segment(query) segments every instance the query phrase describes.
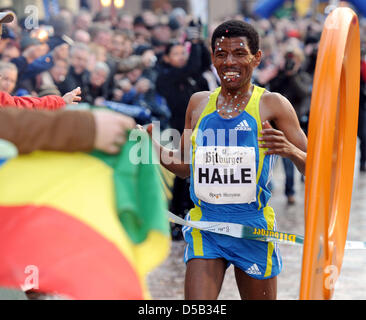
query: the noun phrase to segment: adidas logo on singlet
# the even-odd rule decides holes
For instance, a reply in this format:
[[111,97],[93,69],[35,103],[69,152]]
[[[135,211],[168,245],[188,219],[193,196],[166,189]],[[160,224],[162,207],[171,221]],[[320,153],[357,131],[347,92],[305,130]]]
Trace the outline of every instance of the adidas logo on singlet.
[[246,273],[249,274],[257,275],[261,275],[261,273],[257,265],[255,264],[254,264],[246,270]]
[[248,124],[246,120],[244,120],[240,122],[235,128],[235,130],[240,131],[250,131],[252,130]]

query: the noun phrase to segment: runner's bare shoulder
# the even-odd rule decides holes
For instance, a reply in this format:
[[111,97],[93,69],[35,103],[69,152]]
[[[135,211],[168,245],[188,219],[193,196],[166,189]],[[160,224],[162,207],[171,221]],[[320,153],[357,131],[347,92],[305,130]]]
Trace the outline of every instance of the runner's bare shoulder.
[[262,121],[267,120],[274,120],[279,117],[285,113],[289,113],[287,112],[293,113],[294,111],[293,107],[287,98],[280,94],[276,92],[272,92],[265,90],[261,98],[260,103],[260,112]]
[[212,92],[208,91],[201,91],[194,93],[191,97],[191,102],[196,105],[199,105],[205,102],[205,106],[206,105],[210,96]]
[[186,118],[188,122],[189,121],[191,128],[194,128],[200,116],[203,111],[209,100],[210,94],[213,92],[207,91],[201,91],[193,94],[190,99],[186,114]]

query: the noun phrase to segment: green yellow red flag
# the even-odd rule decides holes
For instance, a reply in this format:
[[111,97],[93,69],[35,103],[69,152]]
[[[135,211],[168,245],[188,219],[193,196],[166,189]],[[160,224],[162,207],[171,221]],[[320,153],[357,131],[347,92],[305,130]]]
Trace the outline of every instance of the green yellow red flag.
[[313,2],[313,0],[295,0],[295,7],[297,12],[300,17],[304,17],[309,11]]
[[[27,282],[29,265],[37,269],[37,286],[31,288],[33,291],[59,295],[73,299],[143,299],[150,298],[145,281],[146,275],[168,257],[170,246],[170,237],[166,198],[161,181],[160,167],[152,149],[151,141],[147,135],[141,133],[138,141],[128,140],[119,155],[109,155],[97,151],[89,153],[34,152],[28,155],[22,155],[8,161],[0,167],[0,253],[2,260],[0,267],[0,286],[11,288],[23,287]],[[147,155],[147,161],[141,161],[141,152]]]

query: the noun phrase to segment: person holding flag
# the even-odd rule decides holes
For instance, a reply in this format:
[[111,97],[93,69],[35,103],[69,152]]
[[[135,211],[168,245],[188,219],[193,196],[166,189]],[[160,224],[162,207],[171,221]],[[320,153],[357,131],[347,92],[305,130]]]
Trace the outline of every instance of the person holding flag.
[[[135,121],[131,118],[123,115],[101,110],[97,112],[81,111],[68,111],[64,110],[54,111],[46,111],[46,109],[60,109],[67,104],[77,104],[80,100],[80,88],[77,88],[61,97],[57,96],[46,96],[41,98],[29,97],[14,97],[4,92],[0,92],[0,139],[8,140],[16,146],[20,154],[31,152],[35,150],[82,151],[90,151],[95,148],[110,153],[118,153],[122,144],[126,141],[125,131],[135,127]],[[3,23],[9,23],[15,19],[12,12],[0,12],[0,38]]]

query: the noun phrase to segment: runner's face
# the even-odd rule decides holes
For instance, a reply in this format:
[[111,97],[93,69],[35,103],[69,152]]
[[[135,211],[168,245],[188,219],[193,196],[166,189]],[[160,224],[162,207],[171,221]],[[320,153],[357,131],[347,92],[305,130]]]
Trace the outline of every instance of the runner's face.
[[261,54],[260,49],[254,56],[251,52],[246,37],[237,37],[227,38],[225,37],[216,39],[215,44],[215,51],[212,58],[215,67],[221,80],[221,85],[229,89],[237,89],[250,82],[252,75],[253,69],[259,65]]

